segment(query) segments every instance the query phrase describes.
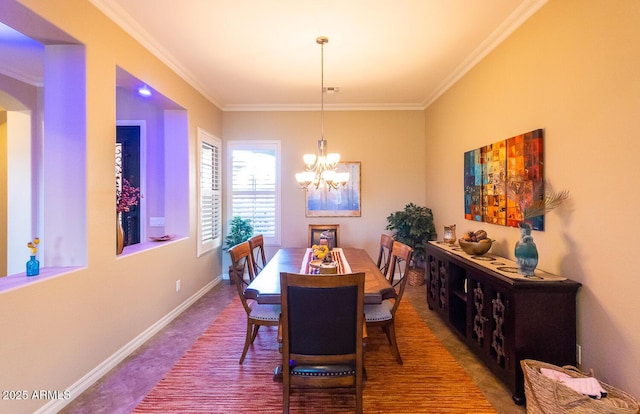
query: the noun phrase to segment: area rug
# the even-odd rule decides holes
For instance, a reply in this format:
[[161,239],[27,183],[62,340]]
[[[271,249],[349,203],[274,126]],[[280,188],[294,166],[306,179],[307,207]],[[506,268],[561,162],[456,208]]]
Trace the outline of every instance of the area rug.
[[[237,296],[204,333],[135,409],[136,413],[282,413],[282,384],[272,380],[273,369],[282,361],[277,344],[277,327],[262,327],[243,364],[238,363],[245,339],[246,316]],[[479,414],[496,412],[471,379],[431,332],[410,303],[403,301],[396,315],[397,340],[404,364],[399,366],[393,357],[385,336],[380,329],[370,329],[365,354],[366,378],[363,399],[365,413],[470,413]],[[355,401],[353,394],[340,394],[315,391],[291,394],[291,413],[333,413],[354,411]]]

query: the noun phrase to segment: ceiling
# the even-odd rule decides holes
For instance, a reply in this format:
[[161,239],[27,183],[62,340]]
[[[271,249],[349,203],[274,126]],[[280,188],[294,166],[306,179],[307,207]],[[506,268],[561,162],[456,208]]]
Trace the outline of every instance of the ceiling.
[[316,42],[317,36],[327,36],[330,42],[324,46],[324,86],[340,88],[338,93],[324,95],[325,109],[421,109],[426,107],[544,4],[548,0],[191,0],[180,2],[173,0],[89,0],[97,7],[150,50],[222,110],[301,110],[318,108],[320,104],[321,76],[321,47]]

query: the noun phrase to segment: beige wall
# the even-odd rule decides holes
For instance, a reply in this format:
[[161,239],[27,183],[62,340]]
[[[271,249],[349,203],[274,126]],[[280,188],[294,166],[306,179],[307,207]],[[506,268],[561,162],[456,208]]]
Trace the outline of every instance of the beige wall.
[[[113,162],[113,151],[115,140],[115,86],[116,64],[123,68],[187,109],[189,120],[189,149],[191,165],[195,165],[197,128],[201,127],[215,135],[221,136],[221,112],[174,73],[85,1],[48,2],[26,0],[26,4],[46,19],[86,45],[87,61],[87,188],[88,268],[0,294],[0,390],[66,390],[222,273],[219,252],[213,252],[196,259],[195,167],[190,174],[190,227],[189,238],[136,254],[115,257]],[[0,412],[30,413],[50,401],[32,400],[19,402],[0,400]],[[175,293],[176,274],[180,276],[182,289]]]
[[306,245],[307,235],[307,225],[313,223],[338,223],[341,227],[341,244],[345,246],[355,246],[367,249],[372,257],[376,258],[380,235],[386,228],[386,218],[391,212],[401,209],[409,202],[424,204],[424,115],[422,111],[338,112],[325,111],[324,131],[330,152],[340,152],[343,161],[361,161],[361,192],[362,216],[357,218],[305,218],[304,192],[298,188],[294,175],[303,169],[302,154],[317,152],[317,141],[320,137],[320,112],[225,112],[223,116],[223,140],[280,140],[282,148],[282,247]]
[[640,303],[638,299],[636,270],[638,219],[640,165],[637,160],[640,149],[637,123],[640,110],[640,2],[635,0],[617,1],[593,0],[552,0],[426,111],[426,198],[434,210],[438,230],[445,224],[457,223],[459,231],[483,228],[497,241],[493,251],[513,258],[513,249],[520,233],[515,229],[463,220],[463,153],[468,150],[538,128],[545,129],[545,172],[554,189],[567,188],[571,194],[570,202],[547,215],[546,232],[533,232],[540,255],[540,268],[569,277],[583,284],[578,296],[578,341],[582,346],[582,369],[595,369],[596,375],[640,397],[640,362]]
[[[198,291],[222,271],[221,251],[196,259],[196,207],[190,213],[190,238],[139,254],[116,258],[113,253],[113,144],[115,140],[115,65],[144,80],[189,111],[190,159],[195,166],[196,127],[201,127],[224,139],[277,139],[282,141],[283,213],[283,246],[306,244],[306,224],[313,222],[340,222],[344,244],[365,247],[373,257],[387,215],[411,201],[433,208],[440,236],[444,224],[457,223],[460,229],[484,227],[496,241],[495,251],[510,257],[518,234],[515,229],[484,225],[462,220],[462,154],[467,150],[537,128],[546,129],[546,173],[554,186],[571,190],[571,202],[548,216],[546,233],[534,233],[541,257],[540,268],[583,282],[578,301],[579,342],[583,345],[583,367],[638,396],[637,370],[640,365],[639,306],[634,289],[633,244],[624,241],[638,231],[634,213],[640,200],[636,180],[640,173],[635,158],[640,142],[634,135],[640,94],[638,43],[640,36],[638,1],[552,0],[427,111],[333,112],[325,113],[325,133],[330,149],[341,152],[345,160],[362,162],[362,217],[346,219],[305,219],[303,195],[297,188],[292,175],[301,168],[301,153],[314,151],[319,132],[318,112],[221,112],[83,0],[70,0],[65,3],[23,0],[39,14],[87,45],[88,255],[88,268],[0,295],[0,389],[66,389]],[[0,412],[32,412],[47,401],[0,402]],[[191,203],[195,206],[195,169],[191,169]],[[182,277],[182,292],[175,293],[175,273]]]

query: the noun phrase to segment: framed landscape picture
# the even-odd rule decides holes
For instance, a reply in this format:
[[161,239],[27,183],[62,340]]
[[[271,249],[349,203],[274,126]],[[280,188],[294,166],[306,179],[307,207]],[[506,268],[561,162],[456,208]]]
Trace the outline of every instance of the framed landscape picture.
[[305,217],[361,217],[361,162],[340,162],[337,169],[338,172],[349,172],[349,180],[346,186],[341,186],[337,189],[321,186],[317,189],[312,185],[305,193]]

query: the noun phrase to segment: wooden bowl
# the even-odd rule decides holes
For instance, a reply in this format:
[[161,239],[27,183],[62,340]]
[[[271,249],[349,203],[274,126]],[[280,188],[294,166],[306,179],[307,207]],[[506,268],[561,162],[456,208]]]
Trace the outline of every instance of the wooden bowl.
[[478,242],[474,242],[464,241],[463,239],[459,239],[458,242],[463,251],[469,255],[475,256],[479,256],[483,255],[489,251],[492,245],[492,239],[484,239]]

